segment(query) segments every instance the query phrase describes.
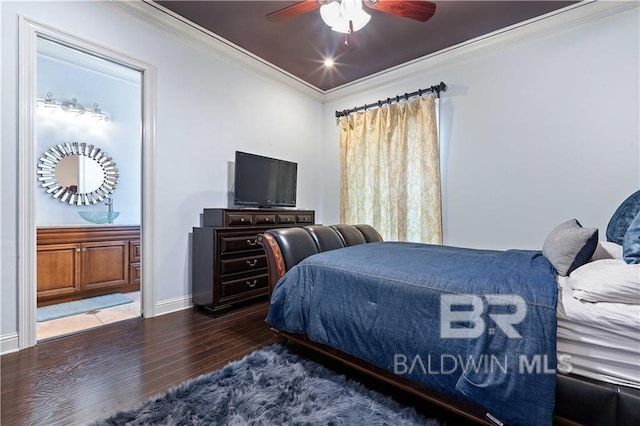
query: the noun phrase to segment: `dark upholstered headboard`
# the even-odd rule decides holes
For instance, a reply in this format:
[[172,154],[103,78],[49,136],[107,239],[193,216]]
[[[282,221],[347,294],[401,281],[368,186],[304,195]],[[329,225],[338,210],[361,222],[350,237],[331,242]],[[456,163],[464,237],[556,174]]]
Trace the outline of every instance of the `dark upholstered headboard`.
[[341,224],[329,226],[315,225],[299,228],[282,228],[269,230],[260,235],[259,240],[266,252],[269,275],[269,295],[280,278],[291,268],[310,255],[322,252],[359,244],[382,241],[382,237],[372,226],[364,224],[352,225]]

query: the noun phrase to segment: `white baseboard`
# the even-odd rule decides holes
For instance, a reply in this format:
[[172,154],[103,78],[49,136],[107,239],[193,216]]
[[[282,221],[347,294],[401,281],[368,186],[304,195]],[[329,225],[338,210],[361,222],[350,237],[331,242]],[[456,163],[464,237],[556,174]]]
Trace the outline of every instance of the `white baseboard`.
[[[155,315],[157,316],[192,308],[193,307],[191,294],[186,296],[166,300],[159,302],[155,305]],[[9,353],[19,351],[19,342],[18,333],[14,332],[0,336],[0,355],[8,354]]]
[[155,316],[163,315],[166,314],[182,310],[189,309],[193,307],[192,298],[193,297],[190,295],[180,297],[157,302],[155,306]]
[[14,332],[15,333],[11,333],[4,335],[0,336],[0,354],[4,355],[5,354],[18,351],[19,349],[19,345],[18,334]]

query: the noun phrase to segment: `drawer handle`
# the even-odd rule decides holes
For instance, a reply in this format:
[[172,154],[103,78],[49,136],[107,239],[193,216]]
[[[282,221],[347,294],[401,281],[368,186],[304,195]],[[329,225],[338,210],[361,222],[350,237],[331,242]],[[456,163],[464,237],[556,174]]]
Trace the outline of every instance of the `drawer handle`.
[[252,240],[248,239],[247,238],[247,242],[250,246],[254,246],[257,245],[257,239]]
[[241,218],[240,221],[241,222],[245,222],[245,218]]
[[269,218],[265,218],[265,222],[269,222],[271,220]]
[[256,259],[251,260],[253,261],[247,260],[246,262],[248,266],[253,267],[256,265],[258,260]]
[[79,252],[82,250],[80,248],[75,248],[77,249],[74,251]]
[[84,252],[88,251],[87,250],[86,246],[85,248],[82,248],[83,253]]
[[256,286],[257,284],[257,279],[254,279],[253,282],[247,281],[246,282],[247,286],[250,288],[252,288]]

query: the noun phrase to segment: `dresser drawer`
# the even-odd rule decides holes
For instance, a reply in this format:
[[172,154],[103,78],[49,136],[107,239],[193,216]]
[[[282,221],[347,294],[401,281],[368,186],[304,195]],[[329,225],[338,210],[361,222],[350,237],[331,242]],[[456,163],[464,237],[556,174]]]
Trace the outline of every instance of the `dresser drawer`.
[[256,214],[254,217],[255,221],[255,225],[271,225],[276,223],[276,215],[274,214]]
[[258,233],[253,233],[240,236],[220,236],[220,253],[223,254],[251,250],[261,250],[262,246],[258,243],[257,239]]
[[220,273],[223,275],[256,270],[267,267],[266,255],[257,255],[255,256],[250,256],[238,258],[221,260],[221,266]]
[[292,224],[296,223],[296,215],[294,214],[280,214],[282,215],[277,215],[277,219],[279,224]]
[[253,215],[249,214],[227,214],[226,217],[227,226],[248,226],[252,225],[252,219]]
[[268,284],[268,275],[266,274],[230,281],[223,281],[221,284],[221,297],[223,298],[259,289],[266,288]]
[[311,214],[303,214],[299,215],[296,215],[296,222],[302,224],[312,224],[313,222],[313,218]]

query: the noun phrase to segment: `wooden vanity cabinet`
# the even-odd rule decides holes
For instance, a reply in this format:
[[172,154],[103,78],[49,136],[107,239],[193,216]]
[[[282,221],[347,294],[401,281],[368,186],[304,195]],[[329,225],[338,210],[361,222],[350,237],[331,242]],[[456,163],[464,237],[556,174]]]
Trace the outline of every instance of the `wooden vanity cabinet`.
[[108,227],[63,227],[37,228],[37,305],[42,306],[113,293],[137,291],[140,287],[140,226],[110,226]]

